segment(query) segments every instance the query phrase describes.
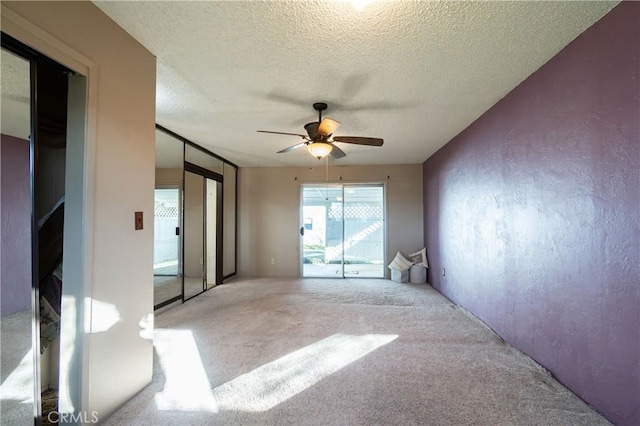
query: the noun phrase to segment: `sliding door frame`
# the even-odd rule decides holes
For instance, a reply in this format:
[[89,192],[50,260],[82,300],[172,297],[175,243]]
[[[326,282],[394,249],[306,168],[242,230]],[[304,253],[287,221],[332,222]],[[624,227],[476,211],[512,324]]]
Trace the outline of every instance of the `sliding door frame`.
[[[221,183],[220,191],[216,191],[216,261],[216,274],[215,281],[216,285],[222,283],[222,236],[223,228],[222,205],[224,187],[223,183],[223,175],[211,171],[207,169],[192,163],[184,161],[183,174],[183,197],[186,197],[186,173],[188,172],[201,176],[204,182],[202,195],[203,205],[203,245],[202,249],[203,257],[203,290],[197,294],[189,297],[185,297],[185,293],[184,272],[182,275],[182,298],[184,303],[208,290],[207,281],[207,240],[206,236],[207,220],[207,187],[205,178]],[[182,220],[182,263],[184,264],[185,237],[184,233],[185,223],[184,201],[183,203]]]
[[[382,264],[387,265],[387,218],[388,214],[387,207],[387,186],[385,182],[349,182],[339,181],[337,182],[304,183],[300,184],[299,223],[299,228],[304,227],[304,188],[316,187],[320,188],[340,187],[342,194],[341,208],[342,220],[342,247],[341,254],[342,260],[341,265],[342,269],[341,278],[346,280],[345,269],[345,253],[344,246],[346,234],[345,233],[344,207],[345,197],[345,189],[352,187],[378,187],[382,188],[383,235],[382,248]],[[300,277],[307,278],[304,274],[304,237],[299,231],[299,250],[300,254],[299,259]],[[387,276],[384,269],[381,277],[364,277],[350,276],[347,278],[384,278]],[[337,278],[331,277],[313,276],[313,278]]]

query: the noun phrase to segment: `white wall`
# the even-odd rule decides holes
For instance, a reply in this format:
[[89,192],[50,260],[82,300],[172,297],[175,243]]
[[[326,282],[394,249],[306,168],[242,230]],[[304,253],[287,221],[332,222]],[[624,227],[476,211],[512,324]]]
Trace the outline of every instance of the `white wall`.
[[[238,273],[244,277],[301,277],[300,264],[300,184],[323,183],[326,179],[324,163],[320,163],[318,167],[254,168],[240,168],[238,180],[239,190],[238,200],[239,216],[238,242],[239,246]],[[399,250],[406,254],[423,247],[422,164],[408,165],[344,166],[329,166],[329,181],[348,183],[385,183],[387,198],[387,264]],[[276,261],[275,265],[270,264],[273,257]]]
[[[76,299],[83,297],[87,304],[85,312],[90,312],[82,342],[75,341],[84,353],[73,355],[80,358],[82,376],[69,379],[81,383],[81,407],[76,406],[75,410],[97,411],[100,418],[104,418],[150,382],[153,362],[152,341],[141,336],[141,321],[153,312],[153,225],[155,110],[155,58],[90,2],[12,2],[2,1],[2,30],[69,66],[84,66],[88,74],[87,166],[85,178],[87,197],[85,206],[87,229],[85,254],[90,261],[86,267],[91,273],[83,284],[83,294],[65,295]],[[134,232],[134,211],[144,211],[146,229]],[[80,317],[84,315],[81,311],[74,314]]]

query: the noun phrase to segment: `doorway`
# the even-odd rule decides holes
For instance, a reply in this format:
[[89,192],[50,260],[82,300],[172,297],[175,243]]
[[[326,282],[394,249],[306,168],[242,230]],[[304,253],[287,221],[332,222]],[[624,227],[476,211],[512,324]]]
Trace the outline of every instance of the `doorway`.
[[385,218],[384,186],[380,184],[321,184],[317,185],[301,185],[301,225],[300,229],[302,248],[302,277],[353,277],[384,278]]

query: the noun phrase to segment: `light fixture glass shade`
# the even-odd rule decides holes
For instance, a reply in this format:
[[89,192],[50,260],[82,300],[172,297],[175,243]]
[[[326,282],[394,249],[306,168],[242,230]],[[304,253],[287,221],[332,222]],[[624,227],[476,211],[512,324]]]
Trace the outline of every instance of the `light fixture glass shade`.
[[333,148],[331,144],[326,143],[322,142],[314,142],[307,145],[308,150],[315,158],[321,159],[327,155],[331,152]]
[[335,132],[340,125],[340,122],[337,121],[330,118],[323,118],[319,125],[317,130],[320,135],[325,136],[329,136]]

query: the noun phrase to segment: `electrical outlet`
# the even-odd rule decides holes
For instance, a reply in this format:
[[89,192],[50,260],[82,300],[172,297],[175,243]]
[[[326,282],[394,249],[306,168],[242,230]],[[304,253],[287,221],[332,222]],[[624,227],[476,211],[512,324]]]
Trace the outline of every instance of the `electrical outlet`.
[[446,276],[446,273],[445,268],[442,268],[442,276]]
[[274,265],[276,264],[275,259],[276,258],[271,258],[271,264]]

